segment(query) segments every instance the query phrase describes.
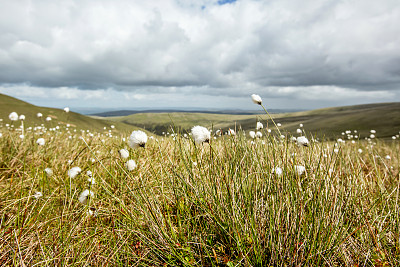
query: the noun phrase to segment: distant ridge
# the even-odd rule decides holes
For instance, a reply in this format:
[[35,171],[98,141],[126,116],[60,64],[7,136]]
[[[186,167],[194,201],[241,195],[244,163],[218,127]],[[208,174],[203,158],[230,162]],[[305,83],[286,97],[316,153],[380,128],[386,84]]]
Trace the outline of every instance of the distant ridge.
[[[275,122],[282,123],[281,132],[296,135],[296,131],[300,123],[304,124],[304,130],[309,134],[315,135],[319,137],[334,138],[342,137],[342,132],[349,130],[353,131],[357,129],[357,135],[363,138],[370,136],[370,130],[377,130],[376,136],[380,138],[389,138],[400,133],[400,102],[392,103],[381,103],[336,107],[297,112],[273,114]],[[153,132],[160,134],[171,131],[171,124],[185,132],[189,132],[194,125],[200,125],[215,129],[221,129],[225,131],[230,128],[234,129],[255,130],[256,122],[260,121],[266,126],[268,123],[270,129],[275,129],[268,116],[263,112],[255,114],[220,114],[202,112],[194,113],[187,112],[149,113],[142,112],[126,116],[110,117],[111,120],[122,122],[146,129]]]
[[[104,112],[90,114],[91,116],[106,117],[111,117],[128,116],[133,114],[146,113],[194,113],[217,114],[227,114],[244,115],[259,114],[263,114],[265,111],[242,110],[194,110],[172,109],[154,109],[150,110],[120,110]],[[272,109],[268,111],[273,114],[303,111],[305,110],[293,109]]]

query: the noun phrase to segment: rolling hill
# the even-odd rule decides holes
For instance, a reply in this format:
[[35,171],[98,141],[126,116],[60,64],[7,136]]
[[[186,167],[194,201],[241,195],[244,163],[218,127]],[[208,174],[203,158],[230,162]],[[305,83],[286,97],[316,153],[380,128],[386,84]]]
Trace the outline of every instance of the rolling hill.
[[[37,125],[44,124],[48,127],[55,127],[59,124],[70,124],[72,128],[79,129],[100,131],[104,131],[104,127],[110,128],[111,125],[115,125],[115,130],[123,132],[129,132],[139,127],[135,127],[135,126],[108,120],[89,117],[73,112],[66,113],[64,110],[52,108],[40,107],[28,103],[0,93],[0,117],[3,121],[1,123],[5,124],[11,122],[8,117],[11,112],[17,112],[19,116],[22,114],[26,116],[24,123],[26,127]],[[37,113],[42,113],[43,117],[39,118],[37,117]],[[46,121],[46,117],[51,117],[52,121]],[[19,122],[17,122],[18,126]]]
[[[278,114],[272,115],[276,123],[281,123],[283,131],[294,134],[300,123],[304,124],[305,131],[319,137],[334,138],[342,135],[340,134],[347,130],[357,130],[361,137],[369,136],[369,130],[373,129],[377,131],[376,137],[388,138],[399,133],[400,129],[400,102],[392,103],[370,104],[329,108],[298,112]],[[170,131],[172,125],[180,128],[184,131],[190,131],[190,128],[195,125],[202,125],[216,129],[241,128],[245,130],[254,130],[257,120],[261,121],[265,126],[271,123],[266,114],[240,115],[193,113],[140,113],[127,116],[113,117],[109,117],[112,121],[127,123],[160,134],[164,132]]]

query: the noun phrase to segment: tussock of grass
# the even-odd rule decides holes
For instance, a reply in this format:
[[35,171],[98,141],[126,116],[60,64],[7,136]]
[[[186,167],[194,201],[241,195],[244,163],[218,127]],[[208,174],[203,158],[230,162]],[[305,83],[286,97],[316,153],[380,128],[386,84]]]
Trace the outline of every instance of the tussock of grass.
[[[17,131],[3,129],[0,141],[1,156],[0,163],[0,264],[5,265],[105,265],[176,266],[284,266],[313,265],[318,266],[399,265],[399,142],[361,142],[341,144],[338,152],[334,153],[334,143],[311,143],[310,147],[299,147],[286,139],[278,140],[264,132],[264,138],[252,142],[239,131],[235,137],[227,136],[211,140],[211,144],[195,145],[193,141],[178,134],[174,137],[149,140],[145,149],[129,150],[138,167],[129,173],[125,168],[125,161],[118,157],[118,150],[128,145],[119,138],[84,134],[81,140],[75,135],[71,140],[66,132],[48,132],[41,135],[47,141],[44,146],[37,146],[38,133],[28,132],[22,141]],[[86,189],[91,189],[94,193],[85,206],[78,201],[79,194]],[[82,167],[82,173],[72,180],[66,173],[73,166]],[[297,176],[294,165],[306,166],[306,174]],[[278,166],[283,169],[283,176],[272,175],[272,169]],[[96,184],[89,184],[87,170],[92,171]],[[44,168],[52,168],[54,175],[48,178]],[[44,196],[37,199],[33,196],[37,190]]]

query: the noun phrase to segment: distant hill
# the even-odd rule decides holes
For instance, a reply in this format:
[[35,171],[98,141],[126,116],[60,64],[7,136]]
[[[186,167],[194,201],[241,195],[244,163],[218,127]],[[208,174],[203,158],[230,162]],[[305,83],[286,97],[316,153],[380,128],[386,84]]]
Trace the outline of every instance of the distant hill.
[[[0,119],[2,119],[2,124],[11,123],[8,116],[12,112],[17,112],[19,116],[22,114],[26,116],[24,123],[26,127],[37,125],[44,124],[48,127],[54,127],[60,124],[70,124],[72,128],[79,129],[86,129],[99,131],[103,131],[106,126],[109,130],[111,125],[115,125],[115,129],[119,131],[127,132],[137,128],[135,126],[108,120],[103,119],[105,118],[98,119],[86,116],[73,112],[66,113],[64,110],[52,108],[40,107],[28,103],[0,93]],[[37,113],[43,113],[43,118],[37,118]],[[45,120],[48,116],[52,118],[52,120],[48,122]],[[17,122],[18,126],[19,122]]]
[[[265,112],[261,110],[260,111],[238,110],[195,110],[173,109],[158,109],[154,110],[119,110],[103,112],[91,114],[90,115],[102,117],[111,117],[128,116],[133,114],[144,113],[194,113],[215,114],[244,115],[261,114]],[[290,109],[271,109],[269,112],[272,114],[278,113],[282,113],[295,112],[300,110]]]
[[[282,124],[282,131],[294,134],[300,123],[304,124],[304,130],[310,134],[316,135],[320,137],[332,138],[341,136],[341,133],[347,130],[357,130],[362,138],[368,135],[370,130],[373,129],[377,131],[376,137],[388,138],[399,133],[400,129],[400,102],[394,103],[385,103],[338,107],[280,114],[273,114],[275,121]],[[149,130],[159,134],[170,131],[172,125],[178,127],[184,131],[190,131],[191,127],[195,125],[202,125],[206,127],[212,127],[215,129],[241,128],[245,130],[254,130],[257,120],[263,122],[265,126],[269,123],[269,127],[273,129],[273,125],[266,114],[241,115],[233,114],[182,113],[138,113],[127,116],[113,117],[109,119],[129,124]]]

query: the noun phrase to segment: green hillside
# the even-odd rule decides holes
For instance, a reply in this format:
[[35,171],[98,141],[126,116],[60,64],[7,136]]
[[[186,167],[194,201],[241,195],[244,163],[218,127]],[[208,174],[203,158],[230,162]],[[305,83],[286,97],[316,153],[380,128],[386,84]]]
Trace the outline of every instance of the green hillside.
[[[12,112],[17,112],[19,116],[22,114],[26,116],[24,123],[25,127],[28,127],[43,124],[48,128],[57,126],[58,125],[63,125],[70,124],[71,128],[98,131],[103,131],[106,126],[108,131],[111,125],[115,125],[115,130],[123,132],[127,132],[137,128],[137,127],[113,121],[102,119],[98,119],[86,116],[73,112],[66,113],[64,110],[52,108],[39,107],[17,99],[0,93],[0,119],[4,120],[0,123],[4,124],[11,123],[8,115]],[[43,117],[39,118],[37,117],[37,113],[42,113]],[[52,121],[46,121],[46,117],[51,117]],[[14,124],[20,125],[19,121]]]
[[[388,138],[399,133],[400,129],[400,103],[384,103],[380,104],[372,104],[340,107],[320,109],[308,111],[278,114],[273,115],[276,122],[282,124],[281,132],[289,132],[294,134],[300,123],[304,123],[304,130],[309,133],[322,137],[331,138],[339,136],[346,130],[357,130],[362,137],[369,135],[369,131],[373,129],[377,131],[376,137]],[[241,128],[245,130],[253,130],[258,120],[271,127],[271,122],[266,115],[236,115],[216,114],[194,113],[140,113],[122,117],[108,117],[112,120],[129,124],[149,130],[160,134],[164,132],[170,131],[171,125],[179,127],[185,131],[190,131],[190,128],[195,125],[202,125],[216,129]]]

